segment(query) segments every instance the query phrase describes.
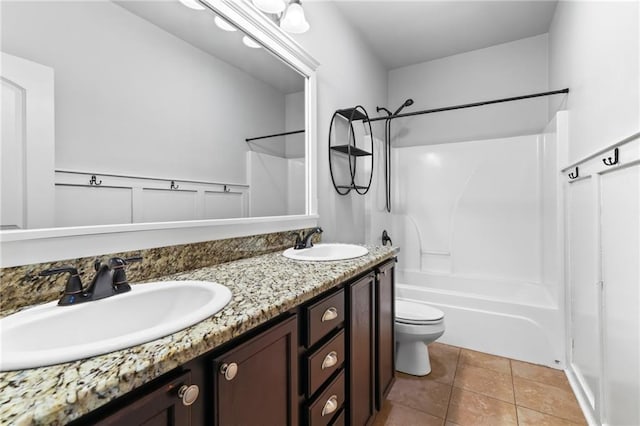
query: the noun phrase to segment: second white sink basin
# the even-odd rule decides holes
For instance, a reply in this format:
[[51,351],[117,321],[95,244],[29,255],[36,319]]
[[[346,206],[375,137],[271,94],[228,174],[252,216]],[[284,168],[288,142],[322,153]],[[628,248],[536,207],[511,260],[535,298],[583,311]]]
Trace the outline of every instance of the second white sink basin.
[[16,313],[0,320],[0,371],[33,368],[81,359],[141,344],[171,334],[212,316],[226,306],[231,298],[231,291],[226,287],[216,283],[201,281],[169,281],[135,285],[129,292],[100,300],[82,303],[74,306],[58,306],[55,301]]
[[351,259],[363,256],[369,253],[367,248],[358,245],[348,244],[329,243],[325,244],[317,244],[310,248],[300,249],[289,248],[283,252],[283,256],[294,260],[315,261],[331,261]]

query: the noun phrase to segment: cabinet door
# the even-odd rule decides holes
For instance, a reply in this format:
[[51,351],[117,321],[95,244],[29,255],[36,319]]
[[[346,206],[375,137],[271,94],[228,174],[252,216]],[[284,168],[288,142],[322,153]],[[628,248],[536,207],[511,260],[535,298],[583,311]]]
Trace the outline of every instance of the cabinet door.
[[[101,426],[114,425],[133,426],[137,425],[152,426],[187,426],[191,424],[191,416],[190,407],[184,404],[178,394],[181,387],[191,385],[191,372],[186,372],[162,385],[130,403],[113,414],[99,421],[87,423]],[[195,395],[190,393],[189,398]]]
[[294,316],[214,359],[214,425],[226,426],[239,425],[249,425],[274,426],[293,425],[298,423],[298,397],[297,393],[298,373],[297,345],[298,346],[297,316]]
[[377,410],[381,410],[384,399],[390,390],[394,380],[395,374],[395,346],[394,323],[395,316],[394,291],[395,284],[394,279],[394,270],[395,259],[380,266],[377,270],[376,297],[376,401]]
[[375,278],[374,274],[369,274],[349,286],[349,322],[348,331],[349,353],[349,424],[356,426],[365,425],[375,416],[375,400],[374,396],[375,378],[374,364],[375,360],[375,327],[374,316]]

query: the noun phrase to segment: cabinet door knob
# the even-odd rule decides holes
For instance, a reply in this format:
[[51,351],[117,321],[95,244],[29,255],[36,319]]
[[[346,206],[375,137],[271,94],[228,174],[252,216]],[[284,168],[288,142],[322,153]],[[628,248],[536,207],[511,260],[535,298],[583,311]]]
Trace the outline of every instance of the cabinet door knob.
[[332,367],[336,365],[338,361],[337,353],[336,351],[332,351],[326,355],[322,363],[321,369],[324,370],[328,368]]
[[336,308],[335,307],[331,307],[327,309],[326,309],[323,314],[320,322],[324,322],[336,319],[338,316],[338,312]]
[[237,374],[238,370],[238,367],[236,363],[232,362],[233,363],[225,363],[221,365],[220,369],[220,373],[224,375],[225,379],[229,381],[233,380]]
[[338,407],[338,400],[337,395],[332,395],[326,402],[323,407],[321,415],[324,416],[331,413],[335,412]]
[[181,398],[183,405],[188,406],[192,405],[197,399],[199,395],[199,387],[196,385],[182,385],[178,391],[178,397]]

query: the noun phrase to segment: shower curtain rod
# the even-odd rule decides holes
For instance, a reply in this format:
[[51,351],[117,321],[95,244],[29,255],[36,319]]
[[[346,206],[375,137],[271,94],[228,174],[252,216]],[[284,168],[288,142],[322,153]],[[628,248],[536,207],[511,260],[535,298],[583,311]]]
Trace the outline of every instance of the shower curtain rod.
[[520,100],[545,96],[560,94],[565,94],[569,93],[569,88],[565,88],[565,89],[520,96],[480,102],[459,105],[439,108],[405,113],[369,119],[368,121],[371,122],[382,120],[389,120],[397,118],[440,112],[461,109],[481,106],[505,102],[515,101]]
[[294,134],[303,133],[305,132],[304,128],[303,130],[299,130],[286,132],[282,133],[274,134],[263,136],[245,139],[246,142],[250,142],[250,141],[263,139],[276,137],[290,135]]

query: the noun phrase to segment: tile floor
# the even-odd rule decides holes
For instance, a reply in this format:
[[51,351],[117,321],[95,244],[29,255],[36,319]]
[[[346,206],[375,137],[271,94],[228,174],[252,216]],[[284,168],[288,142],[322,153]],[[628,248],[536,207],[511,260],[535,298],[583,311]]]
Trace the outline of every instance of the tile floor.
[[436,426],[566,426],[586,423],[580,408],[565,375],[562,371],[433,342],[429,347],[432,369],[432,373],[422,378],[399,373],[381,412],[376,416],[375,426],[408,426],[413,425]]

